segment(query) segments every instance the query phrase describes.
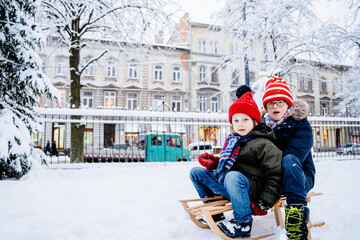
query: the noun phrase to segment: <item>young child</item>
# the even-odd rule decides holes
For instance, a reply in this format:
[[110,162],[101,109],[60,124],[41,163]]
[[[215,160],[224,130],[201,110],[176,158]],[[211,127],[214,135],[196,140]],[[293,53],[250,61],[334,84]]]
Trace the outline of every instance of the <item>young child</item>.
[[267,210],[274,205],[281,195],[281,152],[274,144],[276,140],[274,133],[271,128],[261,123],[261,116],[258,107],[253,99],[251,92],[246,92],[235,101],[229,108],[229,121],[232,125],[235,133],[231,133],[226,139],[218,162],[216,157],[208,154],[199,156],[199,162],[206,168],[198,167],[194,167],[190,173],[190,177],[200,197],[212,197],[216,195],[221,195],[225,198],[231,200],[232,204],[234,218],[227,223],[223,222],[218,223],[218,226],[222,232],[230,238],[249,237],[251,233],[252,223],[252,211],[250,201],[254,202],[263,210]]
[[315,168],[311,153],[311,149],[313,145],[313,137],[311,125],[307,119],[309,108],[306,102],[301,100],[293,101],[290,91],[285,80],[275,77],[271,77],[266,84],[263,100],[263,105],[267,112],[264,117],[263,121],[274,130],[277,140],[276,146],[283,152],[282,159],[283,183],[284,191],[287,198],[287,205],[285,206],[286,218],[285,227],[287,231],[288,239],[308,239],[308,230],[307,225],[309,217],[309,211],[306,199],[307,194],[314,185],[315,175]]

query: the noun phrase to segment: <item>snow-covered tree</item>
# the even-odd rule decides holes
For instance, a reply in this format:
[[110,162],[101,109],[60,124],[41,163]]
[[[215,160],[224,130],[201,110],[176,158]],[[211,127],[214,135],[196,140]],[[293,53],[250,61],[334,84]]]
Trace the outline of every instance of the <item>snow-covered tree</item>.
[[[59,36],[63,44],[68,47],[69,55],[70,77],[71,90],[70,99],[70,108],[79,108],[81,104],[80,94],[81,84],[81,74],[85,71],[86,67],[106,54],[106,49],[103,53],[91,60],[84,66],[80,65],[81,50],[87,46],[85,40],[93,39],[98,40],[109,39],[130,44],[141,45],[149,43],[150,39],[154,39],[155,34],[171,26],[173,21],[168,11],[171,4],[170,0],[121,0],[117,1],[109,0],[44,0],[42,4],[46,18],[43,26],[47,25],[47,29],[56,31],[49,34]],[[83,161],[83,148],[84,124],[71,123],[71,162],[79,162]],[[79,116],[72,116],[72,119],[79,120]],[[118,44],[120,48],[122,44]]]
[[[285,74],[290,73],[293,68],[300,66],[312,67],[309,61],[298,61],[299,59],[318,60],[317,55],[324,50],[323,45],[315,37],[313,24],[318,21],[314,13],[311,0],[227,0],[224,8],[217,15],[225,33],[230,34],[237,40],[242,43],[238,58],[246,57],[247,59],[260,58],[262,75],[274,75],[281,76]],[[259,80],[254,83],[252,87],[256,94],[262,95],[262,89],[268,76],[261,76]]]
[[0,179],[5,178],[19,178],[28,172],[32,166],[40,161],[45,157],[41,150],[31,147],[30,142],[30,134],[36,130],[42,130],[41,125],[37,122],[36,115],[32,108],[36,102],[36,97],[46,95],[51,98],[56,91],[40,69],[41,63],[41,59],[37,53],[43,42],[41,31],[34,22],[39,4],[38,0],[0,0],[0,124],[1,128],[0,135]]
[[349,80],[347,81],[342,81],[342,86],[337,96],[343,99],[336,108],[339,111],[344,114],[350,114],[353,116],[360,116],[360,94],[359,96],[360,88],[360,0],[350,0],[345,2],[347,8],[346,19],[342,22],[338,23],[330,22],[324,26],[324,33],[327,37],[327,41],[329,41],[335,46],[339,47],[340,59],[350,59]]

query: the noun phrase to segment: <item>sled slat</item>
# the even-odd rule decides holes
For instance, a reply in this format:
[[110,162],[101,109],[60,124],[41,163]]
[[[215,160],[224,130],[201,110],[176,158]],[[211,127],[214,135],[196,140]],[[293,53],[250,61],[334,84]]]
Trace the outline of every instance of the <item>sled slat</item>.
[[214,200],[225,199],[221,196],[216,196],[218,197],[204,198],[193,199],[185,200],[180,200],[180,202],[188,202],[186,203],[191,202],[195,202],[202,201],[200,202],[204,201],[209,200]]

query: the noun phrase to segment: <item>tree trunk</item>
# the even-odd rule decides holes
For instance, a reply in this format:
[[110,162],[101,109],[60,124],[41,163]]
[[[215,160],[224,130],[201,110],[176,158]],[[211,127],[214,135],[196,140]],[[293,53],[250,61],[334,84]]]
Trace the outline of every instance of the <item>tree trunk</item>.
[[[71,154],[70,161],[73,162],[83,162],[83,149],[84,143],[83,145],[84,139],[84,131],[85,125],[81,125],[77,123],[71,123]],[[78,119],[81,117],[77,116],[71,116],[71,119]]]
[[[81,87],[80,80],[79,66],[80,60],[80,48],[79,44],[81,40],[75,36],[72,40],[73,45],[70,49],[70,56],[69,58],[71,86],[70,105],[70,109],[78,109],[81,103],[80,92]],[[70,148],[71,153],[70,160],[72,162],[83,162],[84,131],[85,127],[82,123],[71,123],[71,144]],[[71,120],[80,120],[82,116],[71,116]]]

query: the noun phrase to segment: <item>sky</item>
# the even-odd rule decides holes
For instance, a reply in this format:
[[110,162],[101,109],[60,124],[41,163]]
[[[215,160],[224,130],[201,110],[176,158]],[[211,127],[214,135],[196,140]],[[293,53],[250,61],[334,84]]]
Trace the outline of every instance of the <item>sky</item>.
[[[224,6],[226,0],[174,0],[179,3],[185,11],[189,12],[189,14],[191,21],[196,22],[207,23],[211,23],[211,16],[213,12],[217,11]],[[330,18],[341,18],[341,15],[346,14],[344,13],[343,2],[334,0],[334,2],[330,4],[327,0],[317,0],[313,2],[318,16],[321,20],[326,20]]]
[[182,8],[188,12],[190,17],[191,21],[196,22],[207,23],[211,22],[211,17],[212,13],[220,9],[224,6],[225,2],[225,0],[176,0],[182,7]]

